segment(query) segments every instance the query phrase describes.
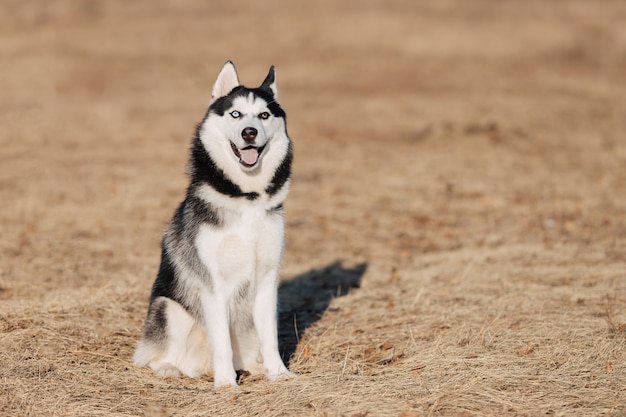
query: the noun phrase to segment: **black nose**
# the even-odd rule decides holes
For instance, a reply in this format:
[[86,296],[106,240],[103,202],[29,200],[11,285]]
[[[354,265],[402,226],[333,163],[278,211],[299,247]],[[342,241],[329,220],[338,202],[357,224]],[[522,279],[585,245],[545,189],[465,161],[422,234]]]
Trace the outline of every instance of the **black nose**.
[[250,142],[254,141],[256,137],[258,132],[256,128],[250,127],[245,127],[241,133],[242,137],[246,142]]

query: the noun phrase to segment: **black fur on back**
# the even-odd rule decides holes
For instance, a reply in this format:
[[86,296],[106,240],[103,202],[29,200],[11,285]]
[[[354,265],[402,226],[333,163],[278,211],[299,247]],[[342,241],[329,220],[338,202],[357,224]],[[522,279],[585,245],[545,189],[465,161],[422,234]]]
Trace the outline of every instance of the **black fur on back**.
[[[193,192],[188,190],[187,198],[179,205],[172,219],[167,226],[162,241],[162,251],[160,267],[151,292],[150,299],[151,304],[158,297],[167,297],[179,303],[192,314],[199,314],[195,309],[199,304],[196,299],[184,298],[178,290],[178,276],[180,272],[176,268],[183,268],[192,272],[199,277],[205,277],[208,273],[197,253],[194,243],[199,227],[203,224],[220,225],[222,221],[217,211],[207,203],[195,196]],[[176,259],[179,264],[175,266],[172,257]],[[210,278],[206,283],[210,286]],[[186,297],[192,296],[188,293]],[[190,186],[190,190],[194,187]]]

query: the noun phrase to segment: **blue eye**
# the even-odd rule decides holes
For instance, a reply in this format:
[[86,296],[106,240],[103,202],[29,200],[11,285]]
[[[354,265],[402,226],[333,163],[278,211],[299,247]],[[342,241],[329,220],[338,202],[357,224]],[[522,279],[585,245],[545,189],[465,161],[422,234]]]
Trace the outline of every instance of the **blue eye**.
[[241,117],[241,113],[239,111],[235,110],[231,112],[230,111],[230,115],[234,118],[239,118]]

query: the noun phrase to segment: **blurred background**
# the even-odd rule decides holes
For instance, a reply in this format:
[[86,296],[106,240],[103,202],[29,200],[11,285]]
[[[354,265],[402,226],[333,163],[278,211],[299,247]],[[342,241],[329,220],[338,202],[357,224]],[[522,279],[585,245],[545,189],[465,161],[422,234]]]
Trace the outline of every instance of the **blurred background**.
[[[2,2],[0,20],[2,66],[0,112],[2,224],[4,253],[46,253],[62,265],[66,252],[82,257],[78,264],[96,262],[82,252],[87,241],[91,249],[128,257],[145,246],[153,253],[161,228],[184,193],[187,147],[195,125],[202,118],[216,74],[226,60],[234,60],[243,84],[259,85],[270,64],[277,66],[281,102],[288,113],[288,127],[296,147],[295,180],[288,208],[290,260],[304,269],[322,260],[332,262],[338,257],[366,261],[373,256],[410,257],[414,252],[505,239],[558,240],[564,232],[584,234],[603,225],[613,226],[623,212],[626,51],[625,7],[620,1],[562,1],[548,4],[540,1],[323,1],[300,3],[281,1],[254,2],[204,1],[7,1]],[[583,224],[571,218],[600,208],[609,212]],[[462,206],[476,203],[475,211],[458,218]],[[561,198],[572,202],[566,213]],[[451,209],[451,197],[461,197]]]

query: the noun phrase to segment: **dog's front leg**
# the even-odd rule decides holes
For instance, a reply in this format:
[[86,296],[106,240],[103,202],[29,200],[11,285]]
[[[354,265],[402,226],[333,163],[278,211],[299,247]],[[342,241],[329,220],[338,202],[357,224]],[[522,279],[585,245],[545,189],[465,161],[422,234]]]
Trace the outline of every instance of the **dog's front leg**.
[[237,387],[236,374],[233,364],[233,354],[230,336],[229,325],[228,308],[226,300],[214,294],[204,297],[203,302],[204,318],[211,349],[215,388],[216,387],[230,386]]
[[258,336],[264,368],[268,378],[272,380],[295,377],[296,375],[287,370],[278,352],[277,319],[277,275],[278,271],[273,271],[261,280],[254,302],[254,308],[253,313],[254,325]]

